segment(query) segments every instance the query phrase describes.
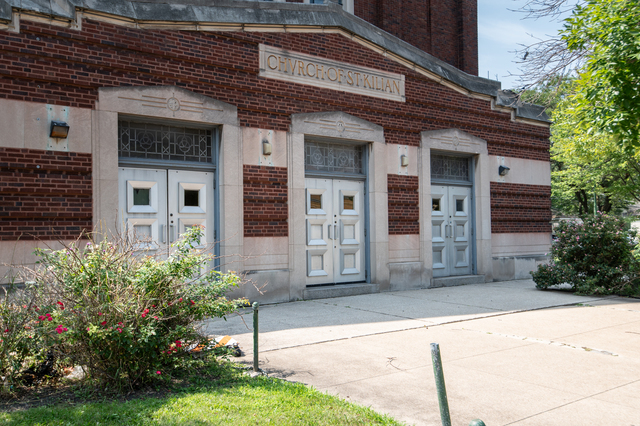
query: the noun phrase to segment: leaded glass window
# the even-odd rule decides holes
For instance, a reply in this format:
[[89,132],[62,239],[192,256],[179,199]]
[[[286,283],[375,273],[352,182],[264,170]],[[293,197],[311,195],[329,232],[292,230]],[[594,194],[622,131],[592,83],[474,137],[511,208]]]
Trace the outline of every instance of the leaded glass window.
[[364,174],[363,161],[363,145],[352,145],[306,141],[305,144],[305,167],[306,171],[313,171],[333,173],[360,174]]
[[119,158],[150,159],[168,161],[183,161],[203,163],[213,163],[212,133],[211,129],[203,129],[135,122],[121,120],[119,124]]
[[431,178],[436,179],[449,180],[467,182],[471,182],[470,169],[470,165],[469,158],[453,156],[438,155],[431,154]]

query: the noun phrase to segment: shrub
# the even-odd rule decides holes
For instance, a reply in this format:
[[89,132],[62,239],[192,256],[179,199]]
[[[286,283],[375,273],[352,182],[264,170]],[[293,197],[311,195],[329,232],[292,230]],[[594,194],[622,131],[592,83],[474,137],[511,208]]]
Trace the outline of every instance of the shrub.
[[557,240],[552,244],[551,261],[550,265],[541,265],[532,275],[537,288],[544,289],[564,283],[570,284],[577,294],[612,294],[629,295],[638,293],[640,263],[634,258],[634,245],[635,231],[626,231],[626,225],[622,219],[600,213],[595,216],[585,218],[583,223],[573,222],[564,222],[559,225],[556,231]]
[[33,328],[32,313],[40,309],[34,303],[32,298],[26,292],[13,288],[3,288],[3,293],[0,298],[0,393],[5,394],[10,393],[19,382],[21,373],[27,360],[40,354],[42,346],[38,335]]
[[37,333],[41,336],[46,347],[54,351],[57,359],[85,367],[89,376],[102,384],[120,388],[125,386],[134,387],[160,374],[169,374],[189,356],[187,347],[206,343],[206,338],[195,325],[209,317],[221,317],[235,311],[243,301],[226,299],[225,295],[229,288],[238,284],[239,278],[234,274],[225,274],[209,269],[213,257],[197,246],[203,234],[202,228],[192,226],[172,248],[158,249],[167,259],[160,258],[141,246],[150,246],[122,236],[90,235],[86,247],[80,247],[80,240],[60,250],[37,250],[40,260],[38,268],[29,271],[28,279],[36,282],[33,287],[40,310],[34,320]]

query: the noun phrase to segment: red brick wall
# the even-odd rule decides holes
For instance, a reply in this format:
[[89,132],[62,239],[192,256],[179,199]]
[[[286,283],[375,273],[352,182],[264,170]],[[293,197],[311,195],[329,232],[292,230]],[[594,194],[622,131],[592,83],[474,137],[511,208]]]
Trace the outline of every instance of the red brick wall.
[[[291,114],[339,110],[383,126],[387,143],[419,146],[421,131],[457,128],[488,141],[489,154],[549,161],[549,129],[511,122],[508,114],[492,111],[488,101],[470,98],[436,83],[337,34],[244,33],[240,32],[221,33],[177,31],[140,30],[83,19],[83,30],[79,32],[22,20],[20,35],[0,30],[0,98],[92,108],[97,98],[98,88],[126,85],[175,85],[238,106],[239,125],[288,131]],[[406,75],[406,103],[385,100],[259,77],[259,43]]]
[[477,75],[478,71],[477,5],[477,0],[355,0],[354,9],[355,15],[434,56],[470,74]]
[[243,165],[244,203],[244,237],[288,237],[288,216],[287,167],[272,167]]
[[388,211],[389,235],[398,235],[419,234],[419,191],[418,176],[409,176],[390,174],[387,175],[388,189]]
[[506,183],[490,182],[491,198],[491,217],[492,233],[541,233],[552,232],[550,223],[551,217],[551,186],[514,184]]
[[83,230],[92,231],[92,154],[56,152],[28,149],[0,148],[0,236],[0,240],[6,241],[25,240],[49,240],[72,239],[78,237]]

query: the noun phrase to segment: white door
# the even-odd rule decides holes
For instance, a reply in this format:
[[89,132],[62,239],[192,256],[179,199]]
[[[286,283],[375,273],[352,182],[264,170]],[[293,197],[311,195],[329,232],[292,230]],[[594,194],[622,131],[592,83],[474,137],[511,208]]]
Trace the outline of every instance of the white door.
[[432,185],[432,225],[433,277],[460,275],[468,275],[472,273],[471,245],[472,241],[471,198],[471,188],[467,187],[454,186]]
[[173,242],[189,228],[196,225],[204,227],[204,239],[200,241],[200,248],[214,242],[213,217],[213,172],[201,172],[168,170],[168,206],[169,218],[168,222],[169,234],[169,241]]
[[364,193],[364,182],[332,179],[310,179],[305,179],[306,191],[306,231],[307,285],[354,282],[365,281]]
[[214,241],[214,215],[213,172],[200,172],[154,169],[119,168],[119,210],[122,216],[123,225],[128,233],[144,240],[143,244],[147,249],[156,250],[160,245],[173,243],[188,228],[195,225],[205,226],[205,237],[200,242],[202,247]]

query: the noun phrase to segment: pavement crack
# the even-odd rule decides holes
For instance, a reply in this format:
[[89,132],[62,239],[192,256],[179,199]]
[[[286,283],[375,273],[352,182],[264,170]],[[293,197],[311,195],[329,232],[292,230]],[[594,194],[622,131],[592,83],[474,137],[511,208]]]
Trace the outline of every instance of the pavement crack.
[[533,343],[537,343],[566,348],[580,350],[587,352],[599,353],[600,354],[618,357],[618,354],[605,350],[576,345],[554,340],[541,339],[532,337],[507,334],[486,331],[469,329],[462,328],[462,330],[491,335],[501,337],[524,341]]

